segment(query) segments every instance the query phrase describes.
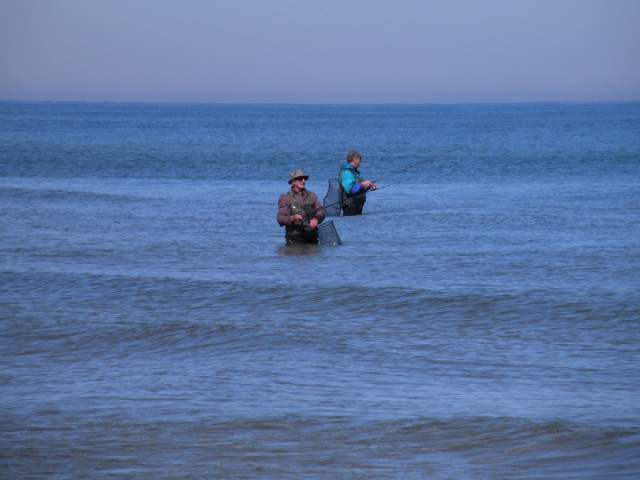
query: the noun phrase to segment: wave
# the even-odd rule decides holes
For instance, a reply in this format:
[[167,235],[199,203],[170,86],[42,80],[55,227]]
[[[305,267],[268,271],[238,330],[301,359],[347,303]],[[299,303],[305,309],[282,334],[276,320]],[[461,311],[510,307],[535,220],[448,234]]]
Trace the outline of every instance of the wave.
[[[41,358],[45,369],[48,362],[127,359],[137,363],[171,357],[179,361],[196,358],[205,363],[216,358],[269,359],[280,356],[273,368],[281,368],[287,359],[311,361],[319,365],[330,364],[335,357],[359,366],[366,371],[378,371],[379,378],[391,386],[399,372],[421,379],[426,371],[434,376],[461,375],[487,382],[504,376],[517,380],[523,374],[534,383],[551,374],[559,389],[576,378],[576,388],[583,388],[582,381],[602,380],[615,367],[617,381],[625,385],[638,376],[626,365],[632,354],[640,309],[633,295],[571,298],[544,290],[525,292],[521,295],[490,292],[387,287],[331,286],[304,288],[296,284],[274,284],[167,277],[0,271],[0,315],[4,336],[4,359]],[[328,374],[327,382],[344,380],[345,371]],[[414,380],[408,376],[400,383],[410,385]]]
[[124,412],[72,418],[73,429],[65,428],[64,415],[48,412],[49,416],[61,422],[56,425],[43,422],[43,418],[29,418],[4,415],[5,433],[0,441],[4,453],[0,459],[4,472],[14,478],[41,478],[66,475],[96,478],[118,474],[136,477],[172,478],[265,478],[272,479],[327,478],[470,478],[489,478],[620,479],[637,478],[640,473],[640,436],[637,429],[601,427],[564,420],[534,420],[504,417],[455,417],[444,419],[426,417],[376,420],[337,416],[308,417],[297,415],[224,419],[206,417],[183,420],[160,418],[147,421],[130,417]]
[[84,202],[103,202],[115,205],[122,203],[138,202],[142,200],[147,200],[144,196],[116,193],[103,192],[65,187],[51,188],[41,186],[29,187],[25,186],[21,187],[13,186],[0,186],[0,195],[15,202],[34,201],[42,201],[46,202],[57,201]]

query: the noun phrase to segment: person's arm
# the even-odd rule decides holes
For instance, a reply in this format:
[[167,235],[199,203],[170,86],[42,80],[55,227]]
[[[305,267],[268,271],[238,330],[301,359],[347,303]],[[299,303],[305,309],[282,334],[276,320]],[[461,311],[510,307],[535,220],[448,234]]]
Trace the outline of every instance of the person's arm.
[[363,183],[359,182],[356,182],[353,186],[350,192],[351,196],[352,195],[362,192],[364,190],[365,190]]
[[350,170],[344,170],[342,176],[342,187],[348,195],[354,195],[359,193],[363,193],[367,191],[372,189],[376,189],[377,187],[373,182],[368,180],[364,180],[356,178],[355,174]]
[[368,180],[365,180],[361,182],[360,185],[365,191],[378,189],[377,188],[377,187],[373,182]]
[[285,193],[279,197],[278,204],[277,222],[281,226],[289,225],[291,222],[291,208],[289,199]]
[[278,210],[277,219],[278,223],[282,226],[289,225],[297,222],[301,222],[304,218],[301,214],[293,214],[293,209],[288,195],[284,194],[279,197],[278,206]]
[[341,185],[343,189],[348,195],[352,195],[359,192],[362,188],[362,186],[357,180],[353,171],[348,169],[343,169],[341,176]]

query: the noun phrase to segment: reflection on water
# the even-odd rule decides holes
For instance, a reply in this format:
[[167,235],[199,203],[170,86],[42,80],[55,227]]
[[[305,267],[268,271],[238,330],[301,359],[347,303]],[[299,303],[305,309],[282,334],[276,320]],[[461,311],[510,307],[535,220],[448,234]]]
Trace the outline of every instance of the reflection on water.
[[294,255],[292,256],[305,255],[316,255],[321,247],[315,244],[293,243],[289,244],[284,244],[277,246],[277,252],[278,256],[287,256]]

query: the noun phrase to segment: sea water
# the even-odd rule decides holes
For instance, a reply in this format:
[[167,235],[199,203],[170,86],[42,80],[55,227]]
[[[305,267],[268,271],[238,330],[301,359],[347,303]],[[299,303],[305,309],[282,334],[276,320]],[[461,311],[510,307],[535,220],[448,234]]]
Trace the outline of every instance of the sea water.
[[[182,105],[0,102],[0,477],[5,478],[129,478],[184,479],[188,478],[627,479],[640,477],[640,103],[469,105]],[[362,217],[331,217],[344,245],[289,248],[276,221],[277,197],[288,189],[288,170],[302,167],[310,177],[306,187],[322,198],[350,149],[363,153],[362,173],[385,187],[369,193]]]

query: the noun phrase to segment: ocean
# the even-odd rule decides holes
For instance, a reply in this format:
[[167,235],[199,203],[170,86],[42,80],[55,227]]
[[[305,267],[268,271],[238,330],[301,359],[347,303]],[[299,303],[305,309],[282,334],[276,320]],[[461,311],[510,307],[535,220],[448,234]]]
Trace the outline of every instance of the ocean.
[[[640,479],[640,103],[463,104],[459,105],[212,105],[0,102],[0,478],[15,479],[599,479]],[[310,177],[306,186],[322,199],[350,149],[363,153],[362,173],[383,188],[369,193],[362,217],[330,217],[344,244],[287,248],[276,217],[278,195],[288,190],[288,170],[302,167]]]

